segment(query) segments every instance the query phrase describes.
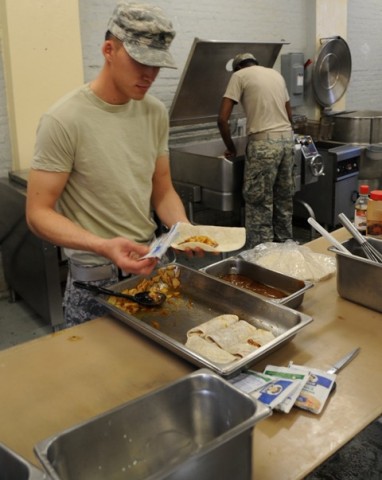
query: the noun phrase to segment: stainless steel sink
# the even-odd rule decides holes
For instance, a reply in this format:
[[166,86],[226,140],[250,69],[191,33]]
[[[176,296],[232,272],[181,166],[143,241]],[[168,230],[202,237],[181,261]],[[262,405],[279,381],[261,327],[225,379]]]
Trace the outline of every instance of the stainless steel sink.
[[0,480],[37,480],[48,479],[48,477],[40,470],[35,467],[15,452],[3,444],[0,443]]

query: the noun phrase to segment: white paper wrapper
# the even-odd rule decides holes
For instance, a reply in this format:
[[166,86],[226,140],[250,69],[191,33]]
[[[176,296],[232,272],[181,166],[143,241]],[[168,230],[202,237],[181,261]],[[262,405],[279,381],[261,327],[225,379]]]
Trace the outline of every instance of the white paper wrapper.
[[322,370],[293,364],[292,367],[308,373],[309,377],[308,381],[305,385],[297,399],[296,398],[295,406],[313,413],[318,414],[322,411],[333,387],[333,385],[336,379],[336,374],[330,374]]
[[150,252],[141,258],[156,258],[161,259],[174,240],[177,236],[178,227],[179,223],[173,225],[169,232],[160,236],[154,240],[150,246]]
[[264,374],[268,376],[291,380],[295,382],[295,387],[291,390],[286,398],[276,406],[276,409],[281,411],[285,413],[289,413],[298,397],[301,391],[304,387],[309,379],[309,373],[298,369],[293,369],[293,367],[285,367],[272,365],[268,365],[264,370]]

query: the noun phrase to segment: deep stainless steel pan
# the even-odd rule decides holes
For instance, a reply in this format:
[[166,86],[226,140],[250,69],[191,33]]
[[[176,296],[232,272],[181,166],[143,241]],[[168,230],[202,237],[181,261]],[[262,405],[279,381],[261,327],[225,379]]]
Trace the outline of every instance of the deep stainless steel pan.
[[[230,376],[241,371],[291,340],[298,332],[312,321],[311,317],[283,305],[279,305],[255,296],[250,293],[221,281],[206,274],[181,265],[174,264],[180,271],[181,293],[180,297],[170,299],[160,308],[141,311],[133,315],[122,310],[107,302],[107,297],[101,295],[97,297],[98,301],[106,307],[115,317],[183,358],[200,367],[206,367],[223,376]],[[212,362],[186,348],[187,331],[196,326],[214,317],[223,314],[236,314],[240,319],[245,320],[256,327],[271,330],[275,336],[273,340],[243,358],[228,364],[220,364]],[[116,284],[110,288],[120,291],[126,288],[132,288],[140,282],[143,277],[132,277]]]

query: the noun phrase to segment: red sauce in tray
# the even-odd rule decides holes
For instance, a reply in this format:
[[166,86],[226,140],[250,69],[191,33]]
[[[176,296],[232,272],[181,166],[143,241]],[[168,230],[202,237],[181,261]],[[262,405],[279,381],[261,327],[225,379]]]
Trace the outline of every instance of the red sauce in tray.
[[287,297],[289,295],[284,292],[273,287],[269,286],[257,281],[251,279],[243,275],[237,274],[226,274],[219,277],[235,286],[249,290],[253,291],[259,294],[270,298],[274,298],[278,299]]

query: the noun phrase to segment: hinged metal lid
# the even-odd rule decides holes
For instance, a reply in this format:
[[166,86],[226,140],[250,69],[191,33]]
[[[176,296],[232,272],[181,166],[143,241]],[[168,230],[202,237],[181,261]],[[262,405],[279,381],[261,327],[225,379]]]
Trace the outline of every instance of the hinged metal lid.
[[232,72],[232,59],[239,53],[250,52],[256,57],[260,65],[272,68],[281,49],[285,42],[273,43],[233,42],[206,40],[195,38],[175,94],[170,111],[170,126],[178,126],[205,123],[216,121],[221,101]]
[[313,72],[313,89],[317,102],[324,107],[330,107],[335,103],[342,98],[346,91],[350,80],[352,64],[350,50],[345,40],[339,36],[321,39],[321,47],[315,60]]

